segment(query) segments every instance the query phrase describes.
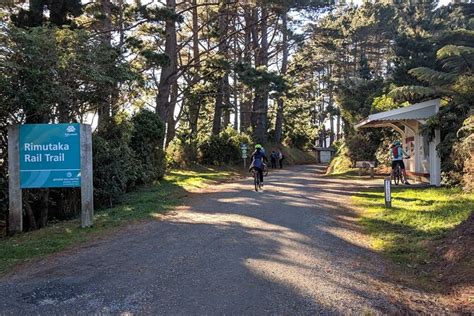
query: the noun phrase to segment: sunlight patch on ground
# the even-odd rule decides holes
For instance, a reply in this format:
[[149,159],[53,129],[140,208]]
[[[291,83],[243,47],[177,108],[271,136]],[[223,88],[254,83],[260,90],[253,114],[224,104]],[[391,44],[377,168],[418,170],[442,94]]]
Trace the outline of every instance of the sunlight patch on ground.
[[217,199],[218,202],[225,203],[232,203],[248,205],[252,205],[256,206],[261,205],[253,200],[255,199],[251,199],[246,197],[233,197],[231,198],[223,198]]
[[307,204],[303,202],[289,201],[284,203],[286,204],[286,205],[298,207],[307,207]]
[[[282,226],[272,224],[253,217],[235,214],[223,213],[201,213],[193,211],[186,212],[178,212],[173,216],[166,219],[170,222],[192,224],[196,224],[213,225],[223,227],[227,227],[238,226],[242,228],[247,229],[249,234],[260,235],[268,240],[277,241],[283,244],[290,242],[304,242],[309,241],[309,238],[302,234],[297,233],[292,230]],[[272,232],[271,237],[267,236],[268,232]]]

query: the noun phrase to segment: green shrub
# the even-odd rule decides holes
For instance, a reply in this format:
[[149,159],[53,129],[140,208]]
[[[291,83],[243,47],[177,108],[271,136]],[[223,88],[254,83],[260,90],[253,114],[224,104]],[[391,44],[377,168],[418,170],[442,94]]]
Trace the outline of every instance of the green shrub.
[[379,141],[374,141],[370,136],[371,131],[369,132],[360,132],[351,137],[347,142],[348,152],[349,152],[349,156],[353,164],[357,161],[375,160],[375,154],[379,145]]
[[[8,180],[6,174],[4,174],[0,169],[0,220],[2,220],[6,219],[8,211]],[[1,165],[0,168],[2,168]]]
[[178,135],[168,146],[166,150],[167,164],[170,167],[184,167],[189,166],[197,162],[198,156],[198,141],[194,140],[187,139]]
[[336,153],[330,162],[328,170],[328,174],[334,174],[343,173],[351,169],[353,165],[350,157],[348,147],[344,141],[336,141],[334,144],[336,149]]
[[[284,157],[283,164],[286,165],[312,164],[316,162],[316,157],[314,152],[303,151],[303,150],[296,148],[285,147],[281,146],[275,146],[280,149]],[[270,160],[270,155],[272,150],[273,150],[272,146],[265,145],[267,156]]]
[[208,138],[199,146],[200,152],[199,162],[205,164],[214,165],[233,164],[241,162],[241,154],[240,145],[244,143],[251,145],[251,138],[245,134],[238,134],[240,133],[229,126],[218,135],[213,135]]
[[164,124],[157,113],[147,110],[141,110],[132,117],[131,121],[133,125],[133,129],[130,146],[135,153],[135,157],[140,163],[140,168],[137,182],[143,184],[148,184],[160,179],[164,176],[166,163],[165,160],[165,154],[163,150],[163,145],[165,130]]
[[115,201],[124,193],[128,191],[135,186],[139,176],[140,162],[135,156],[134,152],[130,147],[130,143],[133,127],[130,121],[122,118],[122,120],[110,124],[97,133],[93,135],[93,157],[94,179],[94,191],[95,199],[98,205],[105,205],[112,206]]
[[[450,186],[462,186],[467,187],[470,185],[465,181],[470,155],[470,145],[474,137],[474,114],[465,120],[462,127],[458,130],[457,134],[453,132],[446,135],[437,148],[442,158],[441,157],[442,183]],[[449,150],[449,146],[451,146],[451,150]]]
[[397,137],[393,137],[384,139],[379,145],[375,154],[376,161],[377,161],[379,165],[387,166],[391,166],[391,162],[390,149],[393,142]]
[[300,149],[300,150],[304,150],[311,144],[311,140],[310,136],[306,133],[301,131],[293,131],[288,133],[287,137],[285,140],[285,144],[289,145],[288,146],[288,147]]
[[[6,220],[8,211],[8,178],[7,161],[8,157],[7,136],[7,122],[2,122],[2,119],[0,118],[0,171],[0,220]],[[0,237],[2,234],[0,226]]]

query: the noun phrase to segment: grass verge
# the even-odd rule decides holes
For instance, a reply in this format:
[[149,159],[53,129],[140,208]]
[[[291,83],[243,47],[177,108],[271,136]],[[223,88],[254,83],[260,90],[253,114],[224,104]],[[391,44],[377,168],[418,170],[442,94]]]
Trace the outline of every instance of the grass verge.
[[136,191],[126,194],[120,204],[112,208],[97,211],[94,217],[94,226],[86,229],[81,229],[79,219],[54,223],[43,229],[18,235],[0,240],[0,274],[4,274],[19,264],[24,263],[32,259],[42,257],[94,239],[121,226],[149,218],[158,213],[165,213],[181,203],[189,190],[205,186],[209,183],[238,175],[237,169],[197,167],[189,170],[171,170],[161,182],[149,187],[140,188]]
[[[341,179],[362,179],[363,177],[359,176],[358,171],[358,169],[354,168],[350,168],[345,171],[337,172],[333,172],[325,174],[324,177],[334,178]],[[366,175],[363,176],[365,177]]]
[[464,193],[459,189],[449,188],[397,188],[392,191],[392,209],[384,209],[384,194],[382,189],[363,192],[357,194],[352,198],[362,212],[361,223],[373,237],[373,248],[387,255],[397,263],[415,270],[419,276],[424,276],[423,266],[437,260],[429,249],[428,245],[432,241],[443,238],[456,226],[468,218],[469,214],[474,210],[474,194]]

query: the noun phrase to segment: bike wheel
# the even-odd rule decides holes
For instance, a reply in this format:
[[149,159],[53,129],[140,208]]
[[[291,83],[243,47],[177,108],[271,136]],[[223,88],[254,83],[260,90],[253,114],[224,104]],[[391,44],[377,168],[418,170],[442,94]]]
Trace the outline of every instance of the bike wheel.
[[254,171],[253,173],[254,177],[254,183],[255,191],[258,192],[258,190],[260,183],[259,185],[258,173]]
[[395,170],[394,177],[394,178],[395,185],[398,185],[401,179],[401,172],[400,167],[398,164]]

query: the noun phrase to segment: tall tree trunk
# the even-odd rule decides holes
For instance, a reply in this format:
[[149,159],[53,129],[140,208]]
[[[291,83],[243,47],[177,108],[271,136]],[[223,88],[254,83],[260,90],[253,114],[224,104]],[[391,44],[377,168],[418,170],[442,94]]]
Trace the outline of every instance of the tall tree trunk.
[[[218,79],[216,97],[215,101],[212,134],[215,135],[219,134],[222,128],[222,114],[225,113],[224,122],[224,126],[230,122],[230,112],[228,112],[229,101],[228,98],[229,84],[227,70],[225,73],[222,77]],[[228,18],[227,0],[220,0],[220,6],[218,12],[218,25],[219,35],[218,54],[222,57],[226,59],[228,54],[228,45],[226,37],[227,36]]]
[[[248,86],[243,86],[243,97],[241,101],[240,108],[240,128],[241,132],[247,132],[251,125],[252,96],[252,91]],[[253,20],[250,12],[250,8],[246,9],[244,15],[245,22],[244,41],[244,56],[243,60],[245,64],[250,65],[251,63],[252,40],[251,35],[252,29],[256,26],[252,26]]]
[[[281,75],[284,76],[286,75],[288,63],[288,41],[287,18],[287,10],[282,15],[282,56]],[[284,99],[280,96],[277,101],[277,109],[275,127],[275,131],[274,140],[276,144],[281,142],[283,123]]]
[[41,208],[40,212],[39,225],[37,225],[41,228],[46,227],[48,221],[49,205],[49,196],[50,190],[48,189],[44,189],[42,190],[41,191]]
[[224,105],[223,118],[223,127],[224,129],[228,127],[230,124],[230,117],[231,111],[229,102],[227,102],[227,105]]
[[335,136],[335,134],[334,129],[335,131],[334,124],[334,118],[332,114],[330,116],[330,138],[329,145],[332,146],[334,142]]
[[[233,77],[233,98],[234,118],[233,127],[237,132],[238,128],[239,108],[239,88],[237,74],[234,70]],[[238,58],[238,41],[237,36],[234,36],[233,41],[233,60],[234,64],[237,64],[237,62],[240,62],[240,55]],[[237,23],[233,20],[233,24]],[[235,32],[235,28],[231,31]]]
[[[333,88],[334,90],[333,84],[329,81],[328,85],[329,95],[329,101],[328,105],[330,109],[331,110],[329,115],[330,123],[330,125],[329,146],[332,146],[334,141],[335,130],[334,125],[334,115],[333,117],[334,109],[334,93]],[[331,65],[329,65],[328,68],[328,77],[332,79],[333,71]]]
[[[256,140],[263,143],[266,141],[268,102],[268,86],[264,84],[257,86],[255,93],[253,104],[253,127]],[[268,60],[268,15],[266,7],[262,5],[261,12],[261,18],[260,22],[261,30],[261,35],[260,46],[256,52],[256,68],[263,66],[267,66]]]
[[30,231],[36,230],[38,229],[37,222],[35,216],[34,211],[31,205],[33,200],[31,191],[29,190],[24,190],[23,205],[23,209],[24,207],[26,218],[27,216],[29,226],[27,230]]
[[223,97],[222,93],[220,93],[223,89],[222,85],[223,85],[221,80],[219,80],[217,91],[218,91],[216,97],[215,102],[214,113],[212,129],[212,135],[216,135],[220,133],[221,129],[222,121],[222,109]]
[[175,112],[178,95],[178,84],[179,83],[175,82],[172,87],[170,104],[168,114],[167,124],[166,139],[165,147],[167,147],[169,144],[174,138],[176,134],[176,124],[177,122],[174,117],[174,112]]
[[[193,58],[195,62],[195,72],[190,84],[194,85],[199,82],[200,61],[199,42],[199,36],[198,11],[197,0],[192,0],[192,28],[193,36],[192,34],[193,48]],[[191,132],[191,138],[197,138],[199,114],[202,104],[200,98],[195,98],[189,102],[189,121]]]
[[[170,100],[171,88],[176,80],[177,49],[177,41],[175,19],[171,18],[166,20],[165,31],[166,36],[165,43],[165,54],[169,57],[170,61],[168,65],[162,67],[158,88],[158,93],[156,99],[156,110],[163,122],[167,123],[170,111]],[[176,0],[166,0],[166,5],[168,9],[174,12],[176,8]]]
[[[98,25],[98,31],[100,32],[101,44],[104,50],[108,50],[112,48],[112,4],[110,0],[100,0],[99,3],[100,9],[102,16]],[[99,131],[106,127],[110,121],[111,117],[111,95],[113,88],[113,84],[103,84],[99,89],[99,94],[100,100],[98,106],[98,127]],[[113,64],[115,64],[115,60],[106,60],[103,67],[107,69]]]

